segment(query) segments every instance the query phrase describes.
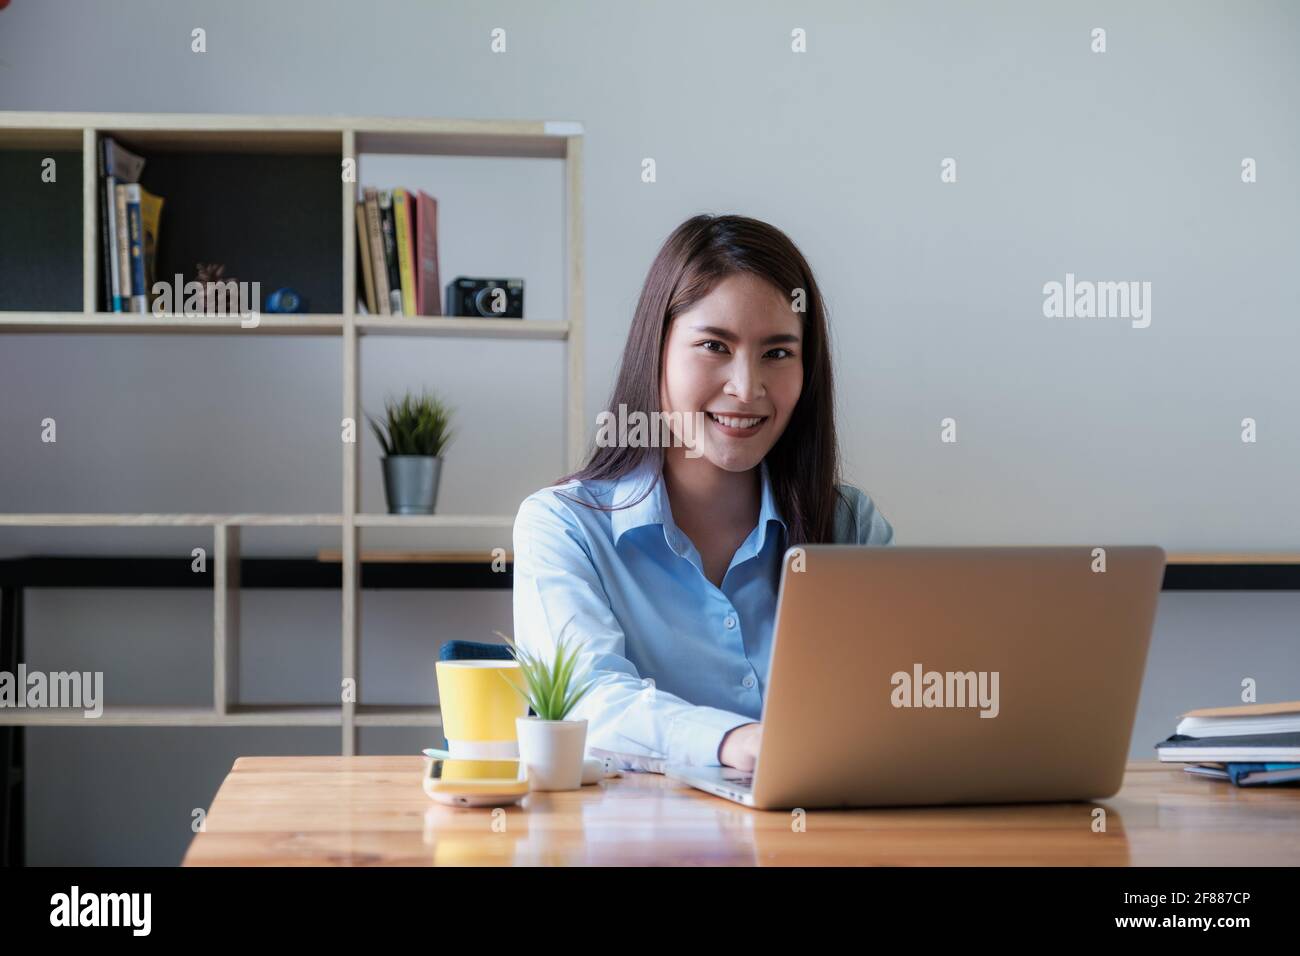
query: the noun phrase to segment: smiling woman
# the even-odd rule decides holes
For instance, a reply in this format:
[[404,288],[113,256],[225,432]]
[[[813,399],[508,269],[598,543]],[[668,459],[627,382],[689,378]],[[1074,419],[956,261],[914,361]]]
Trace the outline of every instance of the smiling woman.
[[833,404],[833,382],[823,301],[810,267],[791,239],[769,224],[741,216],[697,216],[678,226],[660,249],[642,289],[609,408],[621,413],[662,414],[669,423],[703,420],[690,442],[597,442],[585,467],[524,500],[514,526],[514,609],[516,641],[536,656],[549,657],[561,638],[572,632],[582,645],[579,661],[597,680],[574,714],[589,721],[588,745],[622,755],[624,765],[656,769],[660,763],[723,764],[751,770],[757,753],[781,564],[786,548],[805,543],[890,544],[894,531],[863,491],[840,482]]

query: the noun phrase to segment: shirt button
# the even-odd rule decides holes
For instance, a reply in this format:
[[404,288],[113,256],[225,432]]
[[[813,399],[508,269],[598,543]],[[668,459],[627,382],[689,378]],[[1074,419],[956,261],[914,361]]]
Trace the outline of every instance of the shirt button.
[[746,688],[752,688],[755,683],[755,678],[751,675],[746,675],[742,681],[742,685]]
[[731,629],[736,626],[736,620],[734,616],[729,615],[725,618],[724,622],[725,628]]

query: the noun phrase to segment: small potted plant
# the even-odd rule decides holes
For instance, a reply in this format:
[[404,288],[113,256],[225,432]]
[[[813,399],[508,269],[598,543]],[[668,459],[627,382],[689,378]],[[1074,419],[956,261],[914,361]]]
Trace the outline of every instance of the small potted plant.
[[520,766],[526,770],[530,790],[578,790],[581,786],[586,744],[587,719],[571,720],[566,717],[596,682],[592,679],[579,685],[586,672],[576,673],[577,652],[570,650],[566,638],[561,637],[557,644],[554,658],[549,662],[537,658],[518,646],[507,636],[498,631],[509,647],[512,655],[519,664],[527,690],[511,684],[526,700],[534,715],[516,718]]
[[385,403],[386,415],[383,424],[367,416],[383,451],[384,484],[389,514],[434,514],[444,450],[452,438],[450,426],[451,409],[436,396],[425,392],[417,398],[408,392],[400,403],[390,398]]

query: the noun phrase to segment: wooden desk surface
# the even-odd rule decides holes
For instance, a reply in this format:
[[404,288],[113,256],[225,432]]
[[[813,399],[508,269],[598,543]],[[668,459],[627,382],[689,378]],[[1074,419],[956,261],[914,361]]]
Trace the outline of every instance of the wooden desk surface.
[[[422,756],[243,757],[234,762],[184,860],[185,865],[710,865],[1300,865],[1300,788],[1241,789],[1151,761],[1129,763],[1123,788],[1115,797],[1098,802],[984,807],[808,811],[803,832],[796,832],[791,811],[754,811],[652,774],[628,773],[573,792],[528,794],[522,805],[468,810],[435,803],[421,791]],[[1106,808],[1106,833],[1092,831],[1093,808]]]

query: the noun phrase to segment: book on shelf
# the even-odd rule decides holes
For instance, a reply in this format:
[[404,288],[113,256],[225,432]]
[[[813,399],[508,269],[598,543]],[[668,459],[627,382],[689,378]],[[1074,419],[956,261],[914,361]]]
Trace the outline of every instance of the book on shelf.
[[140,209],[143,240],[144,288],[146,311],[152,306],[154,296],[152,291],[157,277],[157,253],[164,199],[152,193],[140,185]]
[[400,298],[402,313],[408,317],[416,315],[414,259],[413,241],[414,237],[413,222],[414,210],[410,195],[405,189],[397,188],[393,190],[394,217],[400,282]]
[[378,203],[380,215],[381,238],[383,245],[383,256],[386,268],[389,293],[389,313],[396,315],[402,315],[401,284],[397,252],[396,231],[393,211],[392,190],[379,190]]
[[371,256],[376,308],[374,314],[385,315],[391,314],[387,268],[385,258],[380,212],[378,204],[378,189],[367,187],[363,192],[368,234],[368,244]]
[[146,160],[120,144],[111,136],[104,136],[100,142],[99,156],[101,219],[100,239],[105,311],[142,314],[148,311],[151,299],[150,291],[155,276],[157,243],[161,222],[163,199],[149,192],[139,182]]
[[127,210],[127,183],[114,183],[115,205],[115,252],[118,276],[114,312],[131,312],[131,271],[129,229]]
[[128,233],[127,263],[129,264],[130,286],[130,312],[144,314],[147,310],[147,298],[144,261],[144,241],[141,214],[141,186],[137,183],[130,183],[118,188],[125,190],[125,202]]
[[441,288],[438,265],[437,223],[437,200],[422,191],[402,188],[384,189],[365,187],[358,205],[358,302],[364,303],[368,314],[411,316],[442,316]]
[[439,278],[437,236],[437,200],[420,190],[415,193],[416,225],[416,313],[422,316],[442,316],[441,299],[441,286]]
[[376,314],[374,275],[369,243],[369,231],[367,223],[365,198],[356,204],[357,255],[359,268],[359,275],[362,280],[358,297],[359,302],[364,301],[366,314]]
[[144,158],[120,145],[111,135],[101,138],[98,160],[100,176],[101,224],[101,247],[105,311],[122,312],[127,310],[129,291],[124,291],[124,279],[129,280],[122,270],[122,260],[118,250],[125,245],[126,228],[119,229],[116,185],[138,182],[145,163]]
[[100,170],[99,185],[100,207],[99,213],[100,225],[101,269],[102,284],[104,292],[104,311],[109,312],[118,311],[120,307],[117,300],[119,289],[118,264],[116,258],[115,190],[112,177],[105,172],[106,166],[105,155],[107,150],[106,146],[100,151],[99,162]]

